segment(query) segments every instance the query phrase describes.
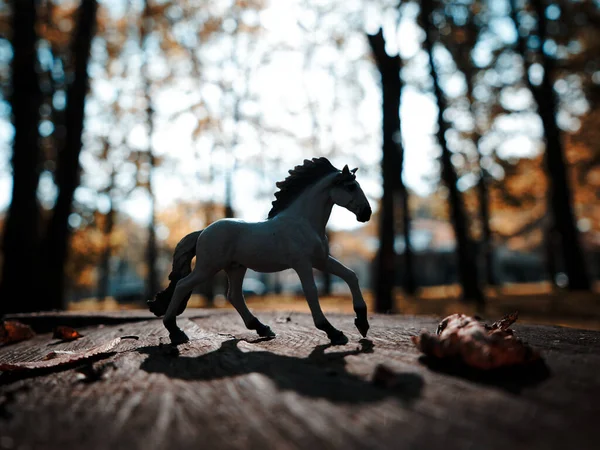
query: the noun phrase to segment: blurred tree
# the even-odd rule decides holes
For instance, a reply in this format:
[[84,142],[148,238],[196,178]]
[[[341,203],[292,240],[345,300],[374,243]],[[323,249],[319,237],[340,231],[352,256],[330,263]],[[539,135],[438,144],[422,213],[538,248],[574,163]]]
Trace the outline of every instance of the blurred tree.
[[560,240],[560,246],[566,274],[568,278],[568,288],[572,290],[590,290],[590,283],[576,225],[572,202],[572,196],[568,179],[561,134],[556,118],[558,111],[558,100],[554,89],[555,57],[549,49],[547,4],[541,0],[532,0],[531,4],[535,12],[540,51],[538,55],[542,71],[539,85],[534,84],[531,79],[532,68],[526,38],[522,35],[523,28],[520,18],[524,17],[519,11],[515,0],[511,0],[511,18],[517,31],[517,47],[526,70],[524,77],[535,100],[543,126],[546,145],[545,161],[549,182],[549,203],[552,221],[550,226],[555,230]]
[[490,199],[491,207],[494,211],[494,218],[492,225],[494,234],[505,240],[520,236],[527,237],[531,231],[539,231],[546,220],[546,200],[548,184],[544,173],[541,154],[534,158],[512,158],[508,160],[497,158],[497,163],[502,170],[503,175],[501,179],[493,180],[490,186]]
[[13,144],[12,165],[13,178],[12,199],[6,218],[2,241],[3,253],[2,280],[0,284],[0,316],[6,313],[35,311],[47,307],[47,299],[25,291],[31,286],[23,286],[22,281],[24,271],[37,275],[44,272],[45,268],[39,261],[39,248],[40,214],[37,197],[41,158],[38,129],[42,99],[38,78],[36,45],[39,39],[36,32],[37,0],[13,0],[12,5],[13,54],[12,65],[12,93],[10,97],[15,132]]
[[[564,144],[565,156],[574,177],[570,178],[571,186],[575,185],[575,190],[585,191],[586,184],[594,184],[593,179],[586,179],[590,173],[600,166],[600,148],[596,144],[600,139],[600,79],[598,71],[600,64],[600,7],[594,1],[576,2],[569,0],[559,0],[548,5],[545,12],[548,17],[549,48],[555,42],[557,46],[554,55],[554,86],[562,115],[568,115],[571,120],[565,124],[563,119],[560,127],[570,133],[564,133]],[[587,205],[591,206],[594,202],[588,198]],[[577,193],[575,192],[576,209],[577,211]]]
[[484,301],[483,294],[479,284],[478,269],[474,256],[474,247],[469,234],[467,219],[461,197],[457,185],[458,178],[451,160],[451,153],[446,142],[446,133],[449,127],[444,118],[444,114],[446,110],[446,101],[439,82],[434,56],[435,28],[430,20],[433,10],[433,0],[423,0],[421,4],[421,20],[425,33],[424,47],[429,57],[431,78],[433,82],[433,88],[438,107],[437,122],[438,127],[437,134],[438,141],[442,151],[441,159],[442,167],[441,177],[448,189],[452,223],[455,233],[457,244],[458,268],[459,277],[462,288],[463,299],[467,301],[473,301],[481,305]]
[[446,19],[449,26],[449,32],[440,34],[440,40],[450,52],[457,67],[465,77],[466,89],[465,93],[473,123],[470,136],[476,150],[476,169],[478,173],[477,190],[479,223],[481,227],[481,240],[480,251],[483,257],[487,284],[496,285],[493,263],[493,246],[490,224],[490,215],[488,185],[490,176],[482,164],[483,157],[480,147],[482,132],[478,118],[482,112],[478,111],[474,91],[475,83],[479,70],[472,58],[472,54],[478,42],[484,21],[480,18],[476,19],[477,14],[482,15],[483,2],[472,1],[464,4],[452,2]]
[[147,237],[146,259],[147,265],[147,278],[146,299],[152,299],[159,290],[159,284],[156,265],[157,259],[156,224],[156,203],[153,184],[153,177],[156,161],[153,145],[154,129],[154,113],[152,96],[151,92],[152,88],[152,84],[149,65],[150,56],[149,45],[150,34],[155,22],[154,16],[163,13],[165,4],[160,6],[157,11],[152,11],[152,7],[149,0],[145,0],[141,21],[140,40],[143,53],[143,63],[142,72],[144,87],[144,94],[146,106],[146,126],[148,134],[148,144],[145,155],[147,159],[148,169],[146,187],[150,203],[150,207]]
[[72,46],[72,36],[77,14],[77,8],[75,4],[56,3],[52,0],[38,2],[40,6],[40,17],[37,27],[40,31],[40,48],[42,52],[38,59],[42,62],[41,81],[42,93],[44,97],[44,103],[41,109],[43,122],[42,126],[47,127],[51,121],[51,132],[44,129],[41,135],[41,140],[43,155],[43,176],[55,177],[56,163],[59,151],[65,146],[66,130],[66,93],[72,71],[72,65],[68,62]]
[[[103,221],[102,231],[103,235],[103,246],[98,271],[97,297],[98,301],[103,301],[107,297],[109,292],[110,272],[110,262],[112,254],[113,244],[113,233],[115,225],[116,211],[114,206],[113,191],[115,188],[115,181],[117,172],[114,166],[110,174],[110,181],[105,190],[109,205],[109,208]],[[108,143],[105,143],[105,147],[108,152]]]
[[89,0],[80,4],[76,26],[73,36],[71,56],[73,63],[73,78],[67,89],[65,120],[66,131],[64,146],[59,152],[56,163],[55,181],[58,189],[58,196],[42,242],[42,253],[44,269],[40,272],[42,280],[40,286],[46,302],[46,309],[60,309],[64,307],[65,280],[64,270],[67,259],[70,228],[68,220],[72,210],[73,196],[80,180],[80,167],[79,158],[82,146],[82,134],[85,116],[84,112],[85,100],[89,85],[89,79],[87,70],[92,40],[95,32],[96,24],[97,0]]
[[106,225],[106,217],[96,211],[88,210],[82,205],[75,205],[85,220],[72,234],[70,238],[69,257],[65,265],[65,273],[69,274],[69,295],[65,295],[65,300],[69,297],[74,300],[92,297],[94,290],[104,282],[108,283],[108,279],[102,280],[102,272],[98,273],[98,268],[102,266],[105,241],[103,229]]
[[[99,135],[98,141],[88,146],[88,152],[93,155],[93,169],[85,166],[81,185],[98,194],[95,200],[95,208],[100,211],[96,216],[95,223],[102,233],[101,248],[96,279],[96,298],[100,303],[115,291],[110,289],[115,285],[113,261],[118,257],[117,253],[124,242],[122,238],[124,231],[118,222],[122,214],[120,210],[123,201],[129,197],[136,188],[140,187],[138,177],[123,177],[127,171],[134,172],[130,159],[138,160],[125,145],[124,141],[129,125],[127,121],[128,115],[126,110],[120,106],[119,102],[127,91],[119,84],[121,72],[127,73],[129,66],[134,65],[133,58],[127,58],[126,42],[137,32],[136,27],[132,25],[131,2],[127,0],[124,11],[125,21],[115,21],[107,20],[105,11],[99,9],[98,34],[102,35],[106,49],[105,61],[95,61],[104,68],[104,76],[115,84],[115,96],[102,103],[99,98],[93,98],[91,102],[97,102],[101,108],[95,117],[103,116],[104,128]],[[75,274],[67,272],[67,277],[74,278]],[[127,60],[126,64],[120,65],[120,60]],[[135,165],[137,175],[138,166]],[[95,67],[98,78],[98,71]]]
[[379,235],[380,242],[375,269],[374,287],[376,294],[376,309],[380,312],[388,312],[394,309],[393,289],[395,285],[396,273],[396,257],[394,248],[395,234],[394,205],[394,192],[399,191],[402,205],[405,243],[404,258],[405,267],[404,288],[407,294],[412,295],[415,291],[415,287],[412,263],[412,252],[410,242],[410,220],[408,206],[408,193],[402,179],[403,151],[399,113],[402,84],[400,76],[401,62],[399,55],[389,56],[385,50],[385,41],[381,28],[376,35],[367,35],[378,68],[381,76],[383,118],[382,122],[383,150],[381,163],[383,179],[383,194],[381,202],[380,225]]

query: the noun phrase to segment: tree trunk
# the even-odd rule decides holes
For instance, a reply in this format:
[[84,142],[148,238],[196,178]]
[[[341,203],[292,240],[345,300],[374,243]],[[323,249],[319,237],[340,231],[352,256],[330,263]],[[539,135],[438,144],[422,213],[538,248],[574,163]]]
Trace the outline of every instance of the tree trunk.
[[[399,185],[397,189],[399,192],[399,196],[401,204],[403,227],[404,246],[403,261],[404,265],[403,278],[403,286],[405,294],[411,296],[415,294],[417,289],[414,270],[412,245],[410,239],[410,232],[411,226],[408,190],[400,177]],[[399,173],[403,173],[403,156],[402,154]]]
[[474,107],[473,84],[473,79],[474,75],[471,70],[465,68],[464,72],[467,82],[467,94],[469,101],[469,108],[474,121],[475,133],[474,144],[477,150],[477,162],[479,170],[479,179],[476,188],[479,204],[478,214],[482,229],[481,244],[481,253],[483,257],[486,274],[486,281],[488,285],[493,286],[498,285],[494,271],[492,235],[490,225],[490,214],[488,184],[488,173],[481,165],[482,157],[479,145],[481,138],[481,134],[476,123],[476,113]]
[[441,158],[442,166],[441,177],[449,191],[449,199],[451,214],[451,219],[455,235],[457,246],[458,268],[459,280],[462,287],[462,296],[465,301],[473,301],[479,304],[484,304],[483,294],[479,285],[478,270],[474,256],[472,240],[469,236],[467,219],[461,197],[457,187],[457,175],[451,161],[451,153],[447,145],[445,136],[448,126],[443,117],[446,106],[446,100],[440,87],[433,57],[433,27],[430,16],[432,11],[432,0],[423,0],[421,8],[421,14],[426,36],[424,44],[430,60],[430,74],[433,81],[434,93],[437,100],[438,108],[437,122],[438,126],[437,136],[442,152]]
[[102,254],[99,270],[100,272],[97,293],[97,300],[101,302],[105,300],[108,295],[110,276],[110,260],[112,253],[112,245],[111,243],[114,226],[115,211],[113,207],[113,203],[111,199],[110,209],[106,215],[103,232],[104,236],[104,248]]
[[100,302],[104,301],[108,295],[110,276],[110,260],[112,253],[112,235],[114,227],[115,217],[115,213],[114,204],[112,196],[112,192],[115,184],[116,171],[114,167],[111,173],[110,184],[106,193],[108,195],[110,204],[109,209],[104,219],[103,229],[104,245],[99,268],[99,272],[97,294],[97,300]]
[[[568,290],[589,290],[591,286],[582,249],[580,244],[569,184],[560,131],[556,121],[557,105],[557,99],[553,87],[554,59],[542,51],[540,53],[544,73],[540,87],[532,85],[526,73],[525,77],[538,107],[538,113],[542,121],[546,143],[545,160],[549,183],[549,201],[552,224],[560,241],[560,245],[565,271],[568,278]],[[538,34],[542,49],[547,38],[547,19],[545,13],[546,4],[541,0],[532,0],[533,7],[536,12],[538,21]],[[517,44],[524,62],[524,67],[527,71],[527,52],[525,40],[519,34],[519,24],[515,0],[511,0],[511,17],[517,30]]]
[[233,183],[231,170],[227,168],[228,172],[225,175],[225,187],[224,210],[224,218],[234,218],[235,216],[232,203],[232,192],[233,188],[232,183]]
[[479,220],[482,228],[481,244],[476,255],[484,265],[486,274],[486,280],[489,285],[496,285],[497,283],[494,271],[493,260],[492,237],[489,221],[488,174],[481,164],[482,156],[480,150],[481,130],[477,122],[477,113],[475,107],[475,99],[473,93],[473,84],[478,71],[473,62],[472,55],[473,50],[479,38],[481,28],[475,21],[475,12],[470,10],[465,24],[459,27],[462,33],[455,32],[446,37],[449,43],[447,47],[453,57],[458,69],[464,74],[467,88],[466,97],[469,103],[469,111],[474,121],[473,134],[472,140],[477,152],[477,164],[479,171],[479,178],[476,188],[479,206],[478,211]]
[[144,92],[146,103],[146,116],[148,131],[148,141],[147,156],[149,164],[149,169],[147,184],[147,190],[150,201],[150,215],[147,232],[146,263],[147,268],[146,299],[154,298],[159,289],[159,285],[156,265],[158,253],[158,249],[156,239],[156,218],[155,197],[153,189],[153,173],[155,165],[155,158],[153,150],[152,138],[154,127],[154,110],[152,105],[151,90],[151,82],[148,70],[149,55],[146,46],[146,42],[151,29],[151,20],[150,1],[146,0],[143,13],[141,35],[141,44],[144,55],[144,63],[142,69],[142,74],[144,78]]
[[[159,289],[158,275],[156,266],[158,255],[158,249],[156,237],[156,217],[155,196],[153,190],[152,177],[152,173],[154,166],[154,156],[152,152],[152,145],[150,144],[149,148],[150,170],[148,182],[148,192],[150,200],[150,218],[148,226],[147,245],[146,258],[148,274],[146,299],[152,299]],[[148,123],[152,132],[153,113],[148,112]],[[150,136],[153,134],[150,131]]]
[[64,269],[68,255],[68,245],[71,232],[69,227],[68,218],[72,211],[73,196],[80,180],[80,170],[79,157],[82,145],[85,99],[89,85],[87,69],[92,38],[95,32],[97,4],[96,0],[83,1],[79,7],[77,24],[72,43],[73,79],[67,91],[67,104],[65,114],[66,129],[65,144],[58,155],[55,179],[59,191],[56,203],[45,236],[43,244],[44,267],[42,272],[46,282],[40,286],[41,293],[46,299],[46,309],[62,309],[64,305],[65,282]]
[[552,288],[557,288],[557,272],[558,274],[556,258],[556,232],[551,221],[544,221],[543,228],[544,242],[543,240],[544,258],[546,271]]
[[479,159],[480,178],[477,185],[477,190],[479,202],[479,216],[482,229],[482,248],[483,258],[485,262],[486,278],[487,284],[491,286],[497,286],[498,284],[494,269],[494,256],[491,229],[490,226],[490,216],[489,199],[487,179],[488,175],[486,170],[481,167],[481,156],[479,153]]
[[12,67],[12,93],[10,97],[15,133],[14,137],[12,161],[13,177],[12,200],[6,216],[2,243],[3,251],[2,280],[0,284],[0,317],[6,313],[35,311],[43,308],[45,299],[24,290],[21,280],[24,273],[39,273],[39,229],[40,213],[37,200],[37,192],[40,173],[40,150],[38,130],[39,114],[42,98],[38,81],[36,45],[37,40],[36,27],[36,0],[13,0],[12,5],[13,52]]
[[394,310],[394,292],[396,274],[394,241],[395,237],[394,208],[394,190],[397,185],[396,180],[402,175],[398,170],[398,160],[400,156],[397,145],[399,141],[400,125],[399,111],[401,88],[399,75],[400,67],[400,60],[399,56],[390,57],[385,51],[385,42],[382,29],[377,34],[368,36],[369,42],[381,75],[383,118],[382,132],[383,132],[382,158],[383,192],[380,209],[379,236],[380,243],[373,278],[375,294],[375,309],[379,312],[389,312]]
[[[546,140],[545,162],[549,176],[550,186],[550,202],[554,225],[560,239],[565,271],[568,278],[568,289],[573,290],[589,290],[591,286],[579,238],[573,207],[560,131],[556,122],[557,100],[553,85],[554,59],[541,51],[544,74],[540,88],[536,97],[540,116],[543,124]],[[538,32],[542,46],[546,42],[547,32],[547,21],[545,13],[545,4],[540,0],[533,0],[533,4],[538,16]]]

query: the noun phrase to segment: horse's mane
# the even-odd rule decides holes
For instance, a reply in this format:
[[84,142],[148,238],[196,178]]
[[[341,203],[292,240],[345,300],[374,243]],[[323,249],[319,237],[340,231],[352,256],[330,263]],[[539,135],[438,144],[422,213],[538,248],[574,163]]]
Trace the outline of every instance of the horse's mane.
[[272,207],[268,215],[268,219],[272,218],[289,206],[304,190],[307,187],[328,175],[340,171],[332,165],[328,159],[324,157],[310,159],[304,161],[304,163],[295,167],[289,171],[289,175],[285,180],[275,183],[279,190],[275,194],[276,200],[272,202]]

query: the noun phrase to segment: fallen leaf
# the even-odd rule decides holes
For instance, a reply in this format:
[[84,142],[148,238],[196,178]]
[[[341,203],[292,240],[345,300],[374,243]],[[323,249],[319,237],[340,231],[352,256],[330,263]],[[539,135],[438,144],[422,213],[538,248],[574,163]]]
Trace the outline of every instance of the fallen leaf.
[[10,363],[0,363],[0,371],[7,371],[30,370],[44,369],[67,364],[86,359],[111,352],[120,342],[121,338],[115,338],[107,343],[81,351],[54,351],[46,354],[41,361],[37,361]]
[[507,330],[518,318],[518,311],[506,315],[501,319],[498,321],[493,323],[490,328],[492,329]]
[[78,331],[70,327],[66,326],[57,326],[53,332],[53,338],[60,339],[64,341],[70,341],[78,339],[84,337]]
[[419,336],[410,337],[412,341],[425,355],[436,358],[447,358],[459,361],[471,367],[486,370],[530,363],[541,359],[540,354],[514,335],[513,331],[508,327],[517,320],[518,314],[515,312],[504,317],[500,320],[489,326],[477,319],[463,314],[454,314],[445,318],[439,325],[435,335],[423,331]]
[[28,325],[12,320],[7,320],[0,323],[0,344],[8,344],[30,339],[35,336],[35,332]]

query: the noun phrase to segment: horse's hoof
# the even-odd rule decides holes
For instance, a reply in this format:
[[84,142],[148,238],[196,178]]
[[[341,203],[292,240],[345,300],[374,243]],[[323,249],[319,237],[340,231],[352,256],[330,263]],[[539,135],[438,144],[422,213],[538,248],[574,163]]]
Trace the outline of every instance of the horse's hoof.
[[265,337],[272,338],[276,337],[276,335],[271,329],[269,326],[263,325],[263,326],[256,329],[257,333],[260,337]]
[[334,330],[336,331],[331,333],[328,336],[332,345],[344,345],[348,343],[348,339],[344,334],[344,333],[338,330]]
[[357,317],[354,322],[356,327],[363,337],[366,337],[368,331],[370,327],[368,322],[365,318],[361,318]]
[[180,328],[176,330],[170,332],[170,336],[171,344],[176,345],[177,345],[189,342],[189,339],[185,332],[183,332]]
[[253,317],[250,322],[246,323],[247,328],[251,330],[255,330],[260,337],[276,337],[275,333],[272,331],[270,327],[263,324],[255,317]]

